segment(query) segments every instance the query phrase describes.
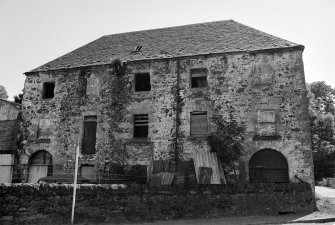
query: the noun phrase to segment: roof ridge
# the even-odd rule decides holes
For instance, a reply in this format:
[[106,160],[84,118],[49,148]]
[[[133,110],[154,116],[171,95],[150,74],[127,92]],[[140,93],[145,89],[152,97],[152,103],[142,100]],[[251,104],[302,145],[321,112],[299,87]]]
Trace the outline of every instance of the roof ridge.
[[166,27],[158,28],[152,28],[141,30],[126,32],[110,34],[102,36],[103,37],[107,37],[115,35],[119,35],[128,34],[144,32],[153,31],[157,31],[170,29],[175,28],[179,28],[191,26],[200,25],[211,24],[221,22],[226,22],[230,21],[231,22],[235,22],[234,20],[230,19],[228,20],[220,20],[209,22],[192,23],[183,25],[179,25]]

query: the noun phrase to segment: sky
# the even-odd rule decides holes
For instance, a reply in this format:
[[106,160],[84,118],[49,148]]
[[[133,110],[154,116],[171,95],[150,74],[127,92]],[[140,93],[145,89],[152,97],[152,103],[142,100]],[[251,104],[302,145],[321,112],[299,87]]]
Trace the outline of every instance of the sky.
[[10,100],[22,91],[25,77],[24,73],[63,55],[75,49],[104,35],[157,28],[231,19],[273,35],[306,46],[303,55],[306,82],[323,81],[335,88],[335,74],[333,70],[335,63],[335,0],[164,0],[27,0],[0,0],[0,84],[6,87]]

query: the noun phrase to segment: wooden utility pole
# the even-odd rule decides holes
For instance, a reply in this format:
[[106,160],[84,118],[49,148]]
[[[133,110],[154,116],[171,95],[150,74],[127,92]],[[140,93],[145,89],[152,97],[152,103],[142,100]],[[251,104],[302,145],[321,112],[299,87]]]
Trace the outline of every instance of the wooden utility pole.
[[79,142],[78,144],[76,153],[75,168],[74,184],[73,189],[73,200],[72,209],[71,224],[75,223],[74,222],[74,214],[75,206],[76,196],[77,180],[78,163],[79,153]]

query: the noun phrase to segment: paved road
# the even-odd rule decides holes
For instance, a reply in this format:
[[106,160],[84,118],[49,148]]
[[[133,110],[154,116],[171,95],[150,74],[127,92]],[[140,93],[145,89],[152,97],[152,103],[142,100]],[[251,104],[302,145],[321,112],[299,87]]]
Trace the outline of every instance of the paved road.
[[321,197],[328,198],[335,198],[335,189],[327,188],[328,187],[315,186],[315,190],[316,194],[320,195]]
[[[270,216],[260,216],[238,217],[226,217],[211,219],[186,219],[182,220],[164,221],[157,221],[150,223],[140,223],[135,225],[256,225],[277,224],[276,225],[280,224],[284,225],[289,224],[293,224],[288,222],[299,219],[304,219],[304,220],[320,217],[313,214],[305,215],[294,215]],[[321,224],[319,223],[293,223],[296,224],[308,225],[315,224]],[[321,223],[324,225],[335,225],[335,221],[330,223]],[[136,224],[125,224],[128,225],[134,225]]]

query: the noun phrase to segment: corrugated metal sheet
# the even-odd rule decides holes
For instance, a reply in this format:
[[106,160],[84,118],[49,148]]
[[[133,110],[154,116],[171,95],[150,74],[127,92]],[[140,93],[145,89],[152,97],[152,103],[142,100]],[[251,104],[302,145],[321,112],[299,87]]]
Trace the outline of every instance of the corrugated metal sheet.
[[221,184],[220,173],[218,161],[216,154],[209,151],[200,151],[192,154],[192,157],[194,161],[195,170],[198,182],[199,180],[199,167],[208,167],[212,168],[213,173],[212,174],[211,180],[211,184]]
[[175,175],[174,173],[163,172],[161,173],[160,174],[160,175],[162,179],[161,181],[161,185],[171,185]]

